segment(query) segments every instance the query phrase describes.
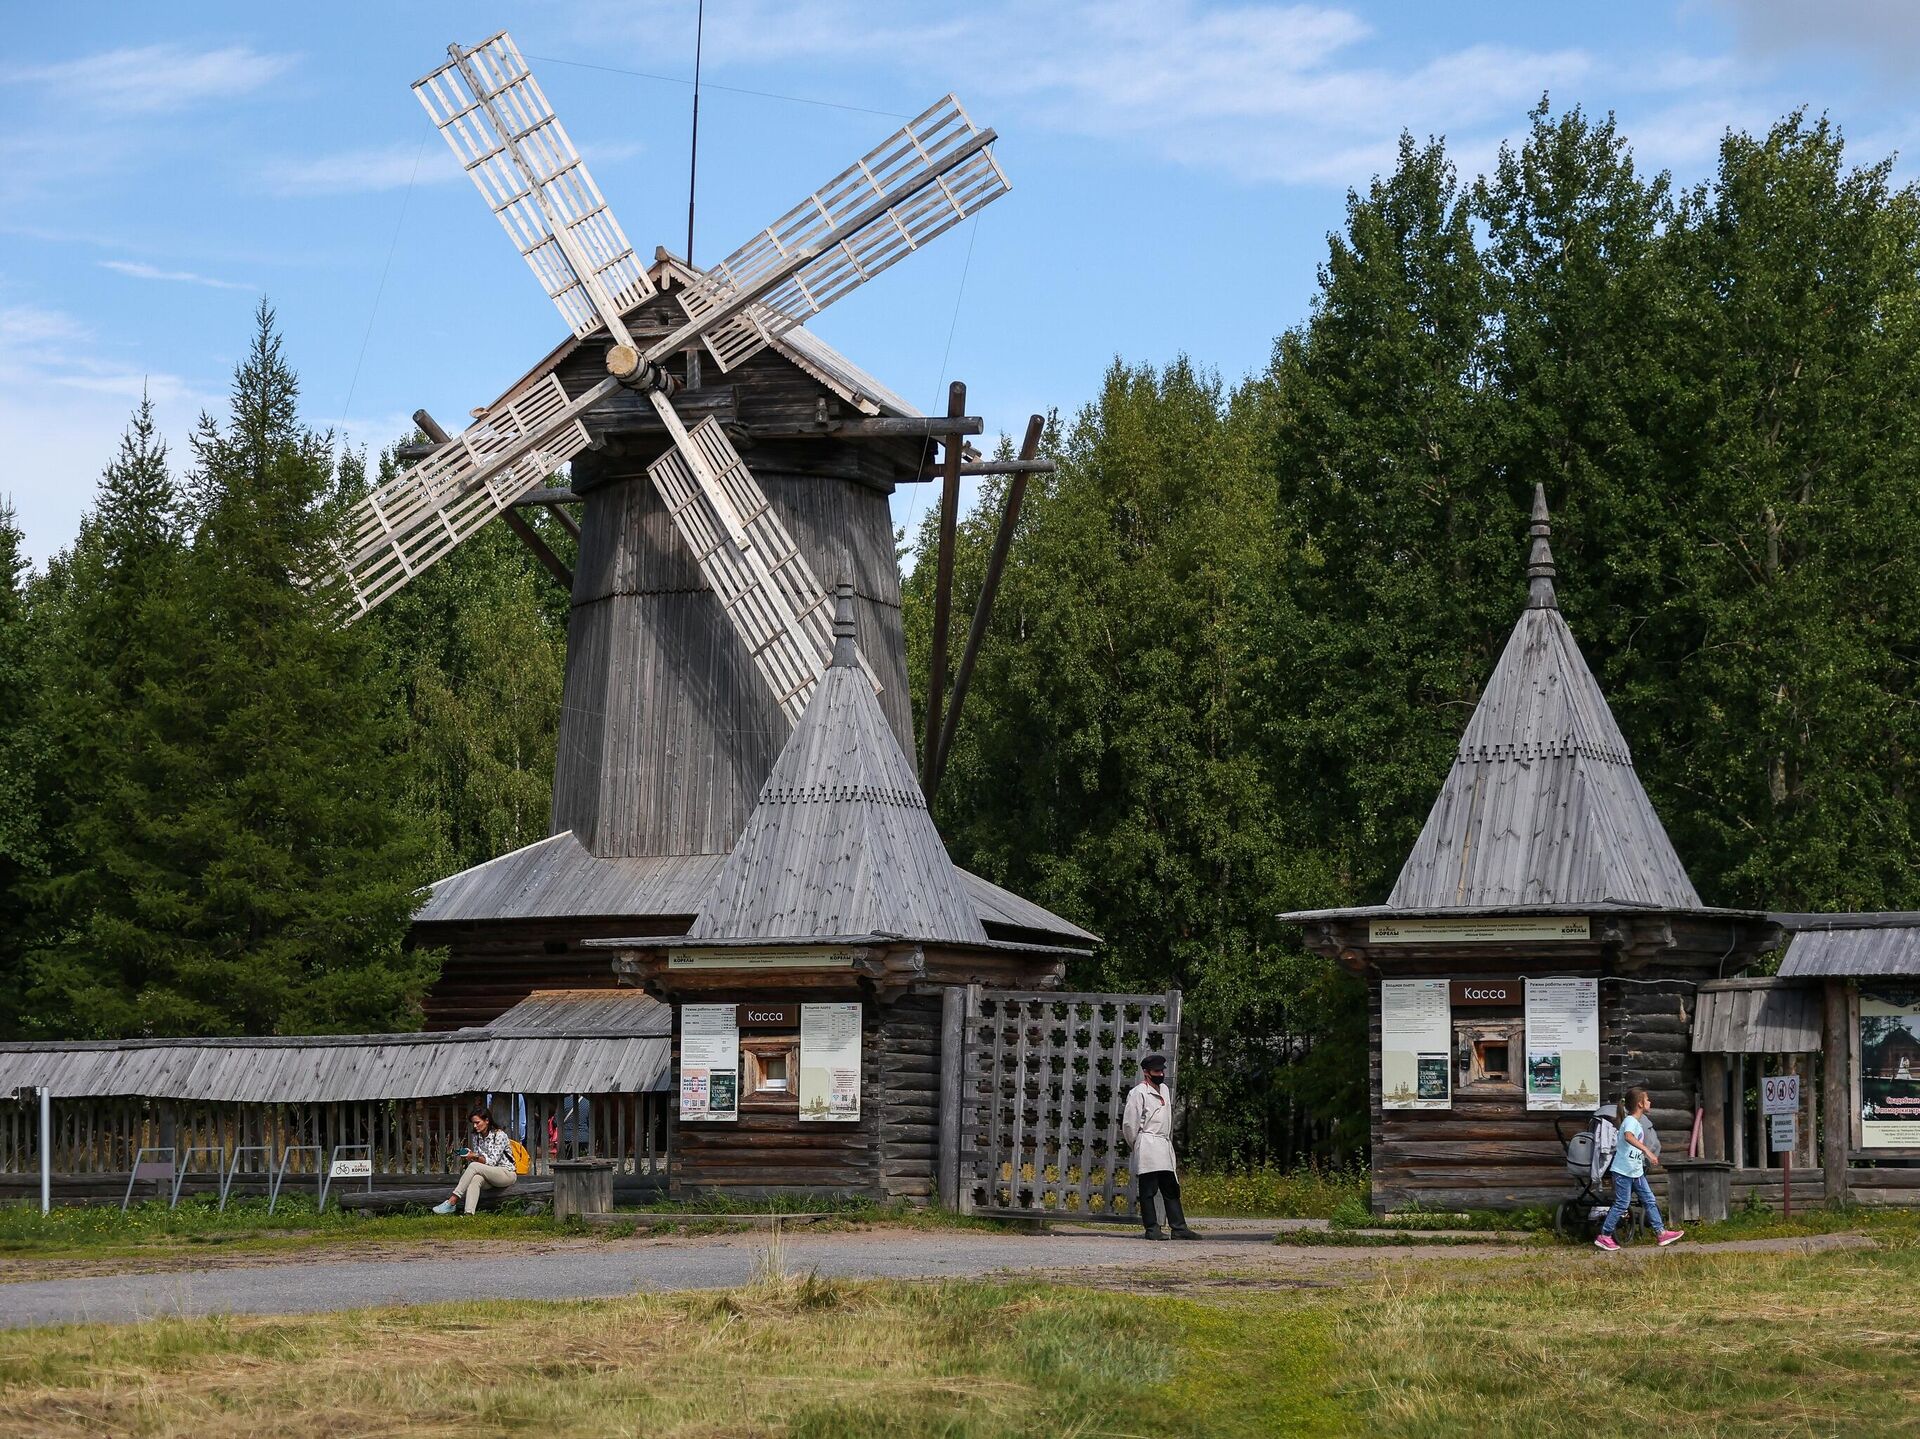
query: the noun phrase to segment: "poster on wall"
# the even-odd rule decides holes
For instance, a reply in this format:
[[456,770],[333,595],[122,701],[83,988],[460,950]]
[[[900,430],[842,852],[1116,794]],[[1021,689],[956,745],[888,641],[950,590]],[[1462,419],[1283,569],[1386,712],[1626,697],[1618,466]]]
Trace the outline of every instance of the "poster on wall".
[[1451,1048],[1449,982],[1444,979],[1386,980],[1381,983],[1381,1101],[1384,1109],[1447,1109],[1451,1107]]
[[1526,1101],[1528,1110],[1594,1110],[1600,1102],[1600,1038],[1597,978],[1553,978],[1525,980]]
[[861,1002],[808,1003],[801,1006],[798,1117],[804,1121],[856,1121],[860,1116]]
[[1920,1149],[1920,987],[1900,986],[1869,987],[1863,984],[1859,993],[1859,1063],[1862,1147],[1874,1149],[1905,1148]]
[[739,1035],[734,1004],[686,1004],[681,1007],[680,1120],[731,1121],[738,1120],[739,1074]]

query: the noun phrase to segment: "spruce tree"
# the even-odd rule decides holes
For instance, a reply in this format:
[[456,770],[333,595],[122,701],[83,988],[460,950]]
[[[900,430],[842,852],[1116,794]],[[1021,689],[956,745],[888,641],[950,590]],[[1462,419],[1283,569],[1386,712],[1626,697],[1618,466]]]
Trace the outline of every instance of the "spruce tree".
[[46,848],[38,780],[45,752],[38,712],[38,675],[27,583],[29,568],[22,551],[24,540],[11,503],[0,504],[0,1039],[22,1033],[25,992],[25,953],[38,916],[31,883],[44,872]]
[[297,384],[264,301],[248,355],[237,369],[226,425],[204,418],[193,441],[192,509],[195,527],[178,608],[192,689],[155,697],[174,738],[181,787],[167,825],[185,882],[168,939],[169,973],[141,994],[143,1019],[176,1032],[330,1032],[411,1027],[433,964],[400,945],[427,868],[426,844],[400,802],[407,782],[392,710],[370,637],[341,625],[299,582],[320,571],[357,476],[333,465],[329,437],[304,428],[297,417]]
[[182,881],[163,823],[178,785],[154,697],[184,688],[182,637],[176,608],[183,555],[174,485],[148,400],[142,399],[72,549],[50,566],[34,612],[39,668],[35,723],[42,738],[41,801],[49,833],[45,875],[34,887],[38,916],[29,959],[31,1030],[86,1038],[144,1032],[140,993],[165,972],[164,948]]

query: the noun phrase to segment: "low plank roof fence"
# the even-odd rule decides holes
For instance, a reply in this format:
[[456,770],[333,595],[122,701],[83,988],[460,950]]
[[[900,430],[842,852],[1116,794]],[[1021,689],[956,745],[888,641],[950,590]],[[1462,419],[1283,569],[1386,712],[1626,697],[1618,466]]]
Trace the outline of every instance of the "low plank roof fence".
[[638,992],[538,992],[487,1027],[431,1034],[155,1039],[0,1044],[0,1096],[43,1087],[64,1098],[123,1096],[222,1103],[289,1104],[415,1099],[500,1091],[534,1094],[623,1094],[665,1089],[669,1080],[671,1015],[667,1007]]
[[1691,1035],[1692,1049],[1698,1054],[1776,1054],[1817,1053],[1822,1045],[1822,994],[1818,988],[1771,977],[1709,981],[1698,990]]
[[1920,912],[1775,915],[1794,934],[1779,971],[1782,978],[1920,978]]

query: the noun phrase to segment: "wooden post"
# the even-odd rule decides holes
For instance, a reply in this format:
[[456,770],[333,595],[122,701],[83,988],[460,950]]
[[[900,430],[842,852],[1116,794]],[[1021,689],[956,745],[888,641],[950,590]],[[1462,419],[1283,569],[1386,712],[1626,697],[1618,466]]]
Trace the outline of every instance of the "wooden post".
[[[998,531],[976,607],[967,643],[954,679],[951,702],[941,728],[931,774],[930,798],[942,778],[978,652],[989,624],[997,590],[1021,508],[1028,471],[1015,471],[1011,477]],[[1021,463],[1035,459],[1044,430],[1044,416],[1032,415],[1018,456]]]
[[937,1198],[941,1206],[951,1212],[958,1212],[960,1188],[961,1094],[967,992],[962,986],[953,985],[943,989],[940,1051],[939,1124],[939,1145],[937,1153]]
[[1729,1102],[1732,1121],[1732,1151],[1730,1156],[1736,1169],[1748,1167],[1746,1139],[1746,1056],[1743,1052],[1735,1058],[1733,1088]]
[[[943,708],[951,602],[951,592],[960,473],[965,444],[957,433],[949,433],[944,440],[945,445],[932,636],[928,674],[928,693],[922,757],[922,787],[930,802],[937,785],[936,763]],[[956,380],[949,387],[948,416],[957,418],[965,415],[966,385]]]
[[40,1202],[41,1213],[45,1216],[50,1210],[52,1145],[51,1090],[43,1085],[39,1091],[39,1152]]
[[1825,1198],[1831,1203],[1847,1203],[1850,1198],[1848,1166],[1853,1112],[1849,1100],[1851,1093],[1848,986],[1843,979],[1827,979],[1823,992],[1822,1119],[1823,1130],[1821,1150]]
[[1710,1160],[1728,1160],[1726,1127],[1728,1097],[1726,1056],[1721,1054],[1702,1055],[1703,1121],[1703,1157]]

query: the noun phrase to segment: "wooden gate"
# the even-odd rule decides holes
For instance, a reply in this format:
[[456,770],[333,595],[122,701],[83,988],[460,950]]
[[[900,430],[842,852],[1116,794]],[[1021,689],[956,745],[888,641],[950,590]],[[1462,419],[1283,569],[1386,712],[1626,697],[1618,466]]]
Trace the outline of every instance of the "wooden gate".
[[1140,1079],[1140,1061],[1151,1052],[1167,1056],[1170,1084],[1177,1079],[1180,991],[1156,995],[997,991],[975,985],[946,992],[943,1030],[941,1104],[941,1198],[960,1213],[1005,1217],[1070,1217],[1080,1220],[1134,1221],[1134,1185],[1120,1128],[1127,1093]]

